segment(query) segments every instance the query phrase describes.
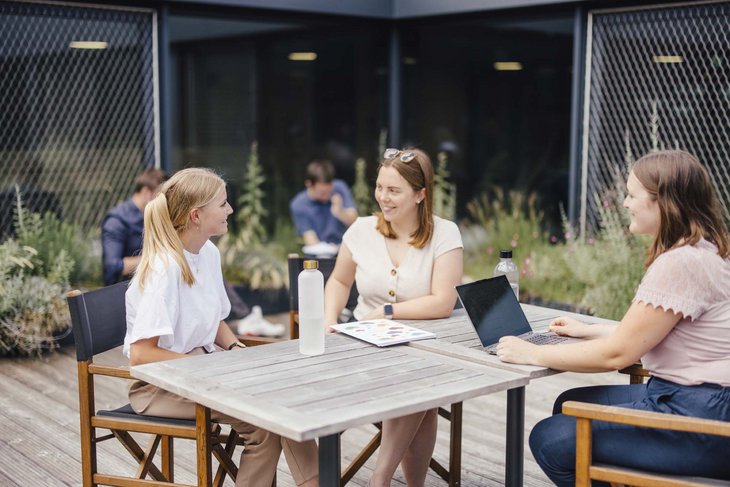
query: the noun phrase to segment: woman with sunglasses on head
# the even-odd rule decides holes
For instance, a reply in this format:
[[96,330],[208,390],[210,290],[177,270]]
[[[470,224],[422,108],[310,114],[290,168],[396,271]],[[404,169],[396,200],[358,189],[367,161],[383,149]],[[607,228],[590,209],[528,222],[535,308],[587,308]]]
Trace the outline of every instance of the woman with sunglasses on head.
[[[219,251],[209,239],[227,233],[227,218],[233,211],[228,203],[225,182],[212,171],[202,168],[191,168],[180,171],[162,185],[160,192],[144,209],[144,239],[141,261],[126,293],[127,329],[124,344],[124,354],[130,359],[130,366],[225,350],[244,348],[223,320],[230,312],[230,303],[224,289]],[[211,419],[229,425],[241,436],[245,444],[235,486],[270,487],[275,476],[279,458],[283,448],[296,485],[318,486],[317,446],[314,441],[297,443],[216,411],[211,411]],[[131,386],[129,393],[130,404],[137,414],[182,419],[194,419],[196,403],[144,382],[136,381]]]
[[[436,319],[450,316],[456,300],[455,286],[461,282],[463,266],[463,246],[457,225],[433,215],[433,167],[426,153],[417,149],[387,149],[379,167],[374,196],[381,211],[372,216],[358,218],[345,233],[334,269],[325,287],[325,323],[334,324],[340,311],[344,308],[352,285],[356,283],[359,295],[354,315],[357,320],[384,318],[393,319]],[[436,440],[437,412],[432,410],[384,422],[380,450],[370,483],[372,487],[389,486],[397,466],[401,465],[408,486],[423,487]]]
[[[549,478],[559,486],[575,485],[575,419],[560,414],[563,402],[572,400],[726,421],[730,420],[730,240],[719,202],[707,171],[694,156],[683,150],[653,152],[636,161],[629,175],[624,206],[630,213],[632,234],[652,235],[654,240],[645,263],[647,269],[630,307],[618,325],[587,325],[568,318],[557,318],[550,326],[550,330],[562,335],[592,339],[581,343],[552,346],[536,346],[514,337],[501,338],[497,351],[498,358],[506,362],[538,365],[566,371],[585,372],[618,370],[640,361],[652,376],[646,385],[621,385],[580,388],[563,393],[555,402],[553,416],[538,423],[530,435],[530,446],[537,461]],[[676,475],[691,475],[730,479],[730,465],[727,461],[730,439],[715,436],[650,429],[593,421],[593,460],[597,462]]]

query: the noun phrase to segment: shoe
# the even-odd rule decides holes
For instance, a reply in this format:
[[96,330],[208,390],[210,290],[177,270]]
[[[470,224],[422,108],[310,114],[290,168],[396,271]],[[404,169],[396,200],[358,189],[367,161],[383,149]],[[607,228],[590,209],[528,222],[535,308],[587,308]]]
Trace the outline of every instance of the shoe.
[[338,317],[338,323],[347,323],[351,321],[354,321],[353,316],[353,312],[347,308],[343,308]]
[[285,327],[283,324],[271,323],[263,317],[262,311],[260,306],[253,306],[249,315],[241,319],[234,322],[235,329],[239,335],[265,336],[270,337],[280,337],[284,335],[285,331]]

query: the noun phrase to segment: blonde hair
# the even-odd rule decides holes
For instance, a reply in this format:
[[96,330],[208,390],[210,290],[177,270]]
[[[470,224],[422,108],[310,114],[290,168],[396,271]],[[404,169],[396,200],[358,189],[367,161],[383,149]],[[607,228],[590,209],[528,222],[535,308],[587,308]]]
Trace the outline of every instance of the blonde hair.
[[[379,169],[385,167],[392,167],[402,176],[415,192],[425,189],[424,198],[418,206],[418,228],[411,236],[409,244],[419,249],[424,247],[431,239],[434,231],[433,212],[433,190],[434,186],[433,167],[429,157],[423,150],[412,148],[405,148],[392,159],[384,159],[380,164]],[[385,220],[382,212],[376,212],[377,222],[376,229],[387,238],[398,238],[389,221]],[[416,156],[408,162],[403,162],[400,158],[404,152],[413,152]]]
[[204,168],[188,168],[178,172],[163,184],[158,195],[146,205],[144,213],[144,226],[143,249],[140,263],[136,273],[140,289],[144,289],[144,285],[152,270],[152,266],[159,255],[166,264],[170,255],[181,269],[183,281],[191,287],[195,282],[195,278],[183,253],[184,247],[179,235],[189,226],[191,209],[204,207],[211,202],[225,182],[214,171]]

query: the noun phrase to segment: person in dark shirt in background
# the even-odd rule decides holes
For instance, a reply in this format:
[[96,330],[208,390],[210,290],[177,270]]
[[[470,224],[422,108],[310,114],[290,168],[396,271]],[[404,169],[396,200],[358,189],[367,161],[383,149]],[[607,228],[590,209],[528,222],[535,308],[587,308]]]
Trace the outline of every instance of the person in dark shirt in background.
[[163,170],[150,168],[139,174],[135,180],[134,192],[131,198],[111,209],[103,219],[101,236],[103,267],[103,280],[105,285],[110,285],[125,279],[129,279],[139,264],[142,246],[142,237],[144,221],[143,211],[148,202],[152,200],[157,193],[159,187],[167,178]]
[[335,172],[333,164],[326,160],[314,160],[307,165],[305,180],[305,190],[299,192],[290,202],[290,209],[293,221],[298,235],[302,237],[305,246],[311,246],[323,242],[340,244],[345,230],[354,222],[358,215],[350,189],[344,181],[335,178]]

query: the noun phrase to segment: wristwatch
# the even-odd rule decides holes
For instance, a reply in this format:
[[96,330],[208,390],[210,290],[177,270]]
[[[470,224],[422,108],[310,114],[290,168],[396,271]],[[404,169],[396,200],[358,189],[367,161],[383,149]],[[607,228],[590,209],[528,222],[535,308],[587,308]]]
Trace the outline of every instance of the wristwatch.
[[229,346],[227,350],[231,351],[234,347],[245,348],[246,348],[246,345],[241,342],[237,340],[232,343]]
[[386,319],[392,319],[393,317],[393,305],[390,303],[384,303],[383,307],[384,311],[384,315]]

